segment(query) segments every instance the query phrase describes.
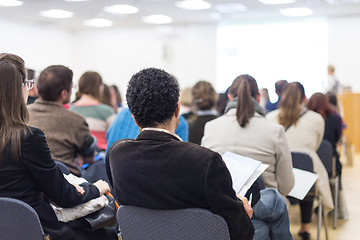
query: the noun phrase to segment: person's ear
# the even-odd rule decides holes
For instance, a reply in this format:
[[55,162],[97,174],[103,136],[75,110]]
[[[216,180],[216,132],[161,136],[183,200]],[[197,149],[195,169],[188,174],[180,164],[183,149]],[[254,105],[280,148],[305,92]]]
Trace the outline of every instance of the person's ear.
[[256,100],[259,104],[260,102],[261,95],[259,94],[257,94],[256,99]]
[[227,94],[229,101],[231,102],[233,99],[234,98],[232,94]]
[[174,115],[175,113],[175,117],[179,117],[180,111],[180,104],[178,101],[176,109]]
[[142,128],[138,123],[133,114],[131,114],[132,117],[138,127],[139,127],[139,128],[141,132]]

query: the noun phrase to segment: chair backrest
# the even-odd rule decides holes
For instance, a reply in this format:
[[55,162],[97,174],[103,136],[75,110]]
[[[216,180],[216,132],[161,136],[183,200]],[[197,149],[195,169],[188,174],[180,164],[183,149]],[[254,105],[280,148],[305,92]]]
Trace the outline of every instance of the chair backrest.
[[0,197],[0,240],[12,240],[16,239],[23,240],[36,240],[47,239],[44,233],[38,216],[34,209],[24,202],[16,199]]
[[307,171],[312,172],[314,172],[313,166],[313,162],[311,158],[308,154],[300,152],[291,152],[293,167],[296,168]]
[[55,161],[56,165],[59,167],[62,172],[62,173],[67,175],[70,174],[70,170],[69,169],[64,163],[57,161]]
[[210,240],[219,239],[226,240],[230,239],[228,227],[224,219],[220,216],[214,214],[207,210],[203,209],[194,208],[174,210],[155,210],[131,206],[127,206],[121,205],[117,213],[117,218],[121,234],[123,240],[131,240],[135,239],[140,240],[185,240]]
[[321,144],[317,152],[318,155],[325,167],[329,175],[332,174],[333,164],[333,148],[330,142],[329,141],[324,139]]

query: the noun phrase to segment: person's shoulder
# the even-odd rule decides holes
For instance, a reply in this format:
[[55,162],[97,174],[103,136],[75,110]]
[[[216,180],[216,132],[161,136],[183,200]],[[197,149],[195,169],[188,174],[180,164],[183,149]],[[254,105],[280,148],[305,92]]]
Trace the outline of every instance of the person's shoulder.
[[308,109],[307,114],[305,114],[305,116],[307,115],[307,117],[311,119],[313,121],[320,122],[324,122],[324,120],[322,116],[318,113],[314,111],[310,110],[309,111]]
[[215,158],[221,158],[220,154],[210,149],[203,146],[201,146],[197,144],[189,142],[178,142],[179,146],[178,145],[178,149],[181,149],[189,154],[193,155],[194,157],[201,156],[201,159],[209,160]]
[[97,105],[97,107],[102,111],[110,115],[114,114],[115,113],[112,107],[108,105],[104,104]]
[[25,141],[26,142],[33,144],[37,144],[40,139],[41,141],[45,139],[45,135],[43,131],[40,129],[32,126],[28,126],[25,130],[24,135],[23,133],[23,138]]
[[266,115],[266,118],[272,120],[276,120],[278,118],[279,112],[281,110],[277,109],[275,110],[274,110],[270,112],[269,111]]

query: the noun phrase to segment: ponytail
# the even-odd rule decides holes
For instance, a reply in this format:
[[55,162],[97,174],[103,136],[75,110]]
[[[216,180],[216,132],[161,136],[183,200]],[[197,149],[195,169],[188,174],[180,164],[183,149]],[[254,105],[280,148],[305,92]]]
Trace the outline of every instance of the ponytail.
[[250,119],[254,116],[255,112],[254,100],[259,93],[258,87],[255,79],[249,75],[245,74],[237,77],[233,82],[229,89],[229,94],[237,98],[236,117],[238,122],[241,127],[245,127],[249,123]]

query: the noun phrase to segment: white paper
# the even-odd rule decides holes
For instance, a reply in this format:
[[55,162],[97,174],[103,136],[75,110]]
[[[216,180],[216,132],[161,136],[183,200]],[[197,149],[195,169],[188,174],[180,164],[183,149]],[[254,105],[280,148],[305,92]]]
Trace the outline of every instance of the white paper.
[[318,175],[314,174],[314,173],[295,168],[293,168],[293,171],[295,179],[295,183],[293,188],[288,195],[289,196],[296,198],[300,200],[303,200],[306,195],[309,191],[316,181],[318,177]]
[[227,151],[222,157],[231,175],[233,184],[233,188],[236,192],[242,196],[244,196],[247,191],[255,181],[265,170],[269,165],[263,164],[259,161],[246,157]]

